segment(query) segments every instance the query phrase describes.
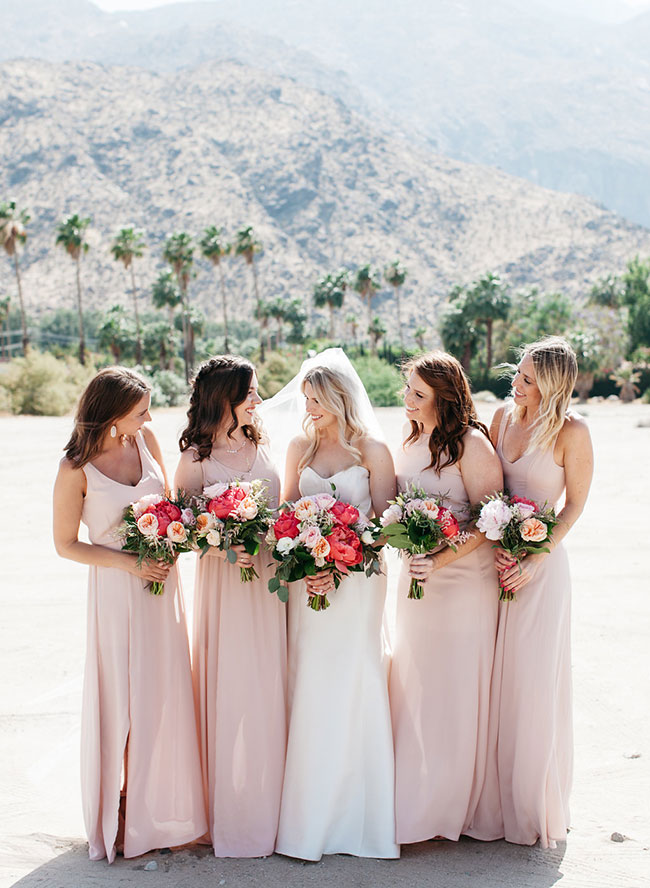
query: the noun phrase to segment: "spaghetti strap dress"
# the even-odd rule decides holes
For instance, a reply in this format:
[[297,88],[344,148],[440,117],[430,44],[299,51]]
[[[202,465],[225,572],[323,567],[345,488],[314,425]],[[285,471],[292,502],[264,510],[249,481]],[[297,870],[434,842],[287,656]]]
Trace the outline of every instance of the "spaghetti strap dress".
[[[539,841],[542,848],[555,847],[557,840],[565,841],[570,820],[568,802],[571,785],[573,756],[571,658],[570,645],[571,588],[567,553],[561,542],[543,560],[533,579],[522,588],[513,602],[500,602],[497,641],[491,695],[488,770],[477,812],[468,834],[486,840],[502,838],[514,843],[532,845]],[[512,406],[507,404],[499,430],[497,451],[503,466],[505,485],[510,493],[531,499],[537,503],[557,506],[565,488],[565,469],[554,462],[553,446],[544,451],[537,449],[511,462],[503,453],[503,442],[508,423],[512,421]]]
[[[219,857],[260,857],[272,854],[276,843],[286,748],[286,605],[268,592],[267,583],[273,575],[272,558],[263,546],[252,562],[260,578],[242,584],[239,568],[210,553],[197,561],[194,599],[193,658],[194,689],[198,719],[205,795],[214,854]],[[211,456],[201,461],[204,489],[218,482],[266,480],[272,509],[278,507],[280,480],[266,444],[260,444],[250,472],[237,473]]]
[[[145,581],[122,569],[91,566],[89,572],[87,626],[87,648],[83,695],[81,739],[82,803],[91,859],[114,860],[123,767],[126,753],[127,769],[124,857],[134,857],[153,849],[179,845],[194,841],[205,833],[207,825],[204,805],[184,604],[176,566],[170,570],[162,596],[151,595]],[[115,534],[126,506],[146,495],[164,493],[162,471],[147,447],[141,431],[135,436],[142,468],[141,480],[134,487],[110,479],[89,462],[83,468],[88,485],[81,515],[92,543],[114,549],[122,548]]]
[[[414,843],[440,836],[456,841],[473,817],[485,776],[490,686],[494,654],[498,604],[498,585],[491,546],[484,544],[458,560],[434,572],[424,585],[423,599],[409,600],[408,557],[403,558],[399,583],[390,685],[390,695],[396,759],[396,818],[398,843]],[[460,469],[456,464],[442,468],[439,474],[429,466],[430,454],[426,435],[398,451],[395,458],[398,488],[414,483],[430,494],[442,496],[462,526],[468,522],[470,505]]]

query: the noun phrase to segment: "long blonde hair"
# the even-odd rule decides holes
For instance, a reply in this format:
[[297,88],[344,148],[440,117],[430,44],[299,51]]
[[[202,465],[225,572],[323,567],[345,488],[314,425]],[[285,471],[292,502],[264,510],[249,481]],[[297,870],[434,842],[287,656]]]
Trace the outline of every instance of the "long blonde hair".
[[[568,342],[561,337],[550,336],[524,346],[520,349],[520,360],[527,355],[532,358],[537,384],[541,397],[538,413],[533,425],[533,431],[526,453],[536,449],[546,450],[553,445],[564,424],[576,381],[578,370],[576,354]],[[513,412],[514,422],[522,422],[526,408],[515,405]]]
[[[301,385],[302,392],[307,382],[312,386],[315,396],[323,408],[337,417],[340,444],[354,457],[356,465],[361,462],[361,451],[353,445],[352,441],[367,435],[367,430],[361,421],[354,398],[352,385],[344,374],[324,366],[313,368],[306,373]],[[298,471],[301,471],[312,462],[320,443],[320,434],[307,414],[303,420],[303,428],[309,440],[309,444],[298,465]]]

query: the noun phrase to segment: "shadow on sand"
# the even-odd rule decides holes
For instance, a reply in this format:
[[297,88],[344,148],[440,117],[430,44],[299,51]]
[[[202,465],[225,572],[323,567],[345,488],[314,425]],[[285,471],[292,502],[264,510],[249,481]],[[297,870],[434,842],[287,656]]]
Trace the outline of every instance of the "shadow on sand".
[[[303,862],[275,855],[260,859],[216,859],[207,846],[193,846],[171,852],[155,852],[133,859],[118,858],[110,867],[105,861],[90,862],[87,857],[87,846],[81,843],[37,868],[16,882],[14,888],[46,888],[52,886],[104,888],[110,886],[144,886],[148,877],[152,877],[151,885],[166,885],[182,888],[237,886],[273,888],[332,888],[428,888],[551,888],[562,878],[561,867],[565,851],[565,845],[551,851],[499,842],[483,843],[462,839],[457,843],[443,841],[427,842],[404,847],[401,861],[384,861],[339,855],[329,856],[318,863]],[[145,866],[155,861],[156,871],[145,871]]]

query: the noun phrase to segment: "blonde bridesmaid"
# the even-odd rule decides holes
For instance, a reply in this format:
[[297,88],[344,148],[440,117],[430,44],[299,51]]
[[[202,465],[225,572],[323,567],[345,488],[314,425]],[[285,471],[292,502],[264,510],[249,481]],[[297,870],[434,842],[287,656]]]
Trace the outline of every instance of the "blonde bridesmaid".
[[[209,829],[216,857],[258,857],[272,854],[276,840],[286,747],[286,608],[267,588],[270,557],[263,551],[254,558],[237,546],[237,563],[226,562],[223,552],[213,550],[198,561],[194,597],[193,672]],[[278,507],[280,480],[255,413],[260,402],[254,365],[237,356],[220,356],[203,363],[194,380],[186,427],[180,438],[181,457],[175,478],[176,487],[195,494],[220,481],[265,479],[273,509]],[[239,567],[254,566],[260,579],[242,584]]]
[[568,803],[572,774],[572,702],[570,636],[571,587],[567,556],[562,540],[583,511],[593,474],[593,455],[589,431],[583,419],[569,408],[577,373],[576,355],[564,339],[552,337],[525,346],[513,381],[512,400],[496,412],[490,431],[502,463],[506,487],[513,494],[557,506],[565,498],[550,546],[551,552],[527,555],[518,567],[503,550],[496,550],[496,564],[503,584],[517,596],[515,601],[501,603],[500,608],[490,716],[490,751],[488,775],[471,834],[482,839],[502,838],[520,844],[555,847],[557,841],[564,841],[570,821]]
[[[472,537],[454,552],[449,548],[404,560],[399,585],[390,690],[396,761],[396,834],[398,843],[412,843],[438,837],[456,840],[472,819],[484,778],[487,743],[489,694],[496,630],[498,591],[492,549],[474,528]],[[502,487],[502,471],[485,426],[478,420],[462,367],[452,355],[434,351],[411,362],[406,366],[405,411],[409,424],[403,444],[395,455],[398,489],[414,483],[432,495],[441,495],[464,527],[470,523],[469,507]],[[422,600],[407,599],[411,576],[425,583]]]
[[[91,859],[115,860],[116,850],[131,858],[153,849],[184,844],[203,836],[206,826],[184,606],[175,565],[146,561],[138,565],[136,555],[123,551],[114,534],[126,506],[146,495],[164,493],[168,487],[159,445],[146,424],[149,420],[150,390],[142,378],[123,367],[105,368],[90,382],[81,397],[73,431],[60,464],[54,491],[54,539],[57,552],[63,557],[89,565],[87,647],[83,697],[81,741],[82,801]],[[154,597],[147,588],[152,581],[165,581],[164,594]],[[87,525],[90,544],[78,540],[80,521]]]

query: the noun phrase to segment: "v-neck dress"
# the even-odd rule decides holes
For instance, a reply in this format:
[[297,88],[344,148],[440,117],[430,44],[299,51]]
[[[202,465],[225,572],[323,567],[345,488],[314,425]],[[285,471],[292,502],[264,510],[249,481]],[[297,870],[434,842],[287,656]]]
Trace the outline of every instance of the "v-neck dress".
[[[211,840],[217,857],[257,857],[270,855],[275,848],[286,747],[286,605],[268,592],[267,583],[274,573],[271,555],[263,548],[252,561],[260,578],[242,584],[239,567],[211,554],[198,559],[195,583],[193,643],[193,670],[205,792]],[[280,480],[267,446],[261,443],[250,472],[236,472],[212,456],[201,461],[204,489],[218,482],[266,480],[273,509],[278,507]]]
[[[144,581],[122,569],[94,566],[89,569],[86,661],[83,696],[81,742],[82,802],[91,859],[114,859],[123,764],[128,740],[128,772],[124,844],[124,857],[133,857],[154,849],[184,844],[204,835],[206,825],[184,604],[176,567],[171,568],[162,596],[152,595]],[[133,486],[113,481],[88,462],[83,468],[88,483],[81,516],[92,543],[117,550],[122,547],[115,534],[126,506],[146,495],[164,493],[163,475],[139,431],[136,437],[142,468],[141,480]]]

